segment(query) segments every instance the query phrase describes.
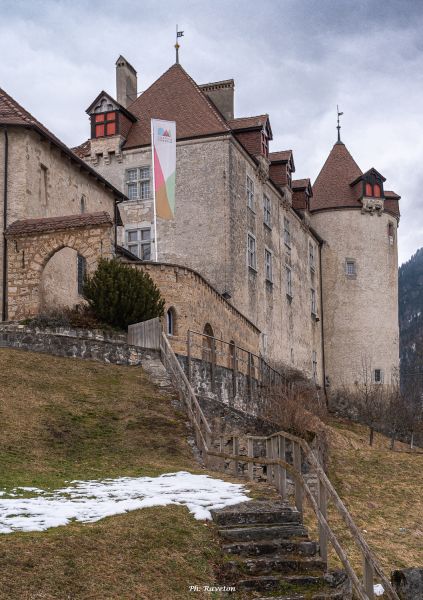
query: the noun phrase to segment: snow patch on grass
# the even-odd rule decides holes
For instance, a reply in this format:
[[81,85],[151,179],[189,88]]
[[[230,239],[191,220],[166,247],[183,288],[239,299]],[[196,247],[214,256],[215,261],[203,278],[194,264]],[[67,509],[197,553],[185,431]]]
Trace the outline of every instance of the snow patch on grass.
[[[127,477],[97,481],[73,481],[70,486],[50,492],[43,491],[36,488],[15,488],[12,498],[5,497],[5,492],[0,491],[0,533],[10,533],[16,531],[41,531],[54,527],[66,525],[72,521],[93,522],[111,516],[142,508],[174,504],[185,505],[197,520],[211,519],[210,510],[232,505],[249,500],[244,485],[230,483],[204,475],[195,475],[182,471],[163,475],[154,478],[146,477],[133,478]],[[29,498],[16,498],[20,490],[35,492],[37,496]]]

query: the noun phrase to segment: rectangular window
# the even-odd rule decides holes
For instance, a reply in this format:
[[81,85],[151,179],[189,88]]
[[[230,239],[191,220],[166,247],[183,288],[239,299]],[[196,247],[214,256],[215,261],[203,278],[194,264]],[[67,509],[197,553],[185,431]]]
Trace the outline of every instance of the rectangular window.
[[375,369],[373,372],[373,383],[380,384],[384,383],[383,382],[383,373],[382,369]]
[[47,200],[48,178],[48,168],[44,165],[42,164],[40,165],[41,169],[41,188],[40,192],[41,198],[41,203],[46,206],[47,204]]
[[143,200],[150,199],[151,195],[150,176],[150,167],[145,167],[135,168],[126,170],[126,185],[127,195],[130,200]]
[[247,242],[248,246],[247,250],[248,254],[248,266],[253,269],[256,270],[257,266],[256,255],[256,241],[254,237],[250,234],[248,234],[248,238]]
[[247,205],[253,212],[254,210],[254,183],[252,179],[251,179],[248,175],[246,179],[247,197]]
[[291,298],[293,297],[292,288],[292,271],[290,267],[286,266],[285,265],[286,279],[286,294]]
[[146,261],[151,259],[151,232],[150,228],[143,228],[139,229],[132,229],[126,231],[126,243],[127,249],[139,258]]
[[267,281],[271,282],[273,281],[272,266],[272,254],[269,250],[265,249],[265,276]]
[[116,134],[116,112],[112,111],[113,112],[101,113],[95,115],[94,124],[94,137],[98,138],[99,137],[114,135]]
[[346,259],[345,267],[346,269],[346,275],[350,277],[354,277],[356,274],[356,264],[354,260],[350,259]]
[[291,237],[290,226],[290,222],[285,216],[284,218],[284,242],[286,246],[291,247]]
[[390,245],[393,245],[394,241],[394,226],[392,222],[389,222],[388,225],[388,236]]
[[264,224],[270,228],[271,228],[271,202],[270,198],[266,195],[264,195],[263,198],[263,206],[264,214],[263,218],[264,220]]
[[317,353],[318,352],[314,351],[312,353],[312,376],[314,381],[316,382],[317,380]]
[[313,271],[315,271],[315,250],[314,243],[313,245],[310,241],[309,246],[309,261],[310,269]]
[[77,285],[78,295],[82,295],[83,292],[84,282],[86,271],[86,258],[79,254],[77,256]]
[[317,314],[317,300],[316,291],[315,289],[311,289],[311,312],[313,316],[316,316]]

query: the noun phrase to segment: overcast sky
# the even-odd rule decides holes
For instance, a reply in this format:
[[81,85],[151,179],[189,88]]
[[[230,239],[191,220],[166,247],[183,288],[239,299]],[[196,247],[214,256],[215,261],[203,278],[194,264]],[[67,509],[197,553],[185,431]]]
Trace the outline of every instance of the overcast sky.
[[138,71],[138,90],[144,90],[174,62],[174,42],[176,22],[185,33],[181,41],[180,62],[197,83],[235,78],[235,116],[269,113],[274,137],[270,150],[293,148],[297,178],[310,177],[314,181],[336,138],[336,104],[342,111],[342,139],[363,171],[373,166],[386,177],[386,188],[401,194],[400,263],[408,259],[423,243],[423,118],[423,0],[147,0],[56,0],[0,0],[0,85],[69,146],[77,145],[89,137],[89,124],[85,110],[102,88],[115,96],[115,60],[122,53]]

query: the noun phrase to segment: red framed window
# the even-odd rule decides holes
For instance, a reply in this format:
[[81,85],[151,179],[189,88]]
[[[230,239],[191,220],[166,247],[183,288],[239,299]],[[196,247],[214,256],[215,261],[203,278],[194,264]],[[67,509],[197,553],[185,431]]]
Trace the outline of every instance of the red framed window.
[[373,196],[373,192],[372,185],[370,183],[366,183],[365,186],[365,196],[369,197]]
[[115,110],[110,112],[94,114],[94,138],[109,136],[116,134],[116,114]]
[[379,185],[378,184],[374,184],[373,189],[373,193],[375,197],[380,198],[381,196],[381,189]]

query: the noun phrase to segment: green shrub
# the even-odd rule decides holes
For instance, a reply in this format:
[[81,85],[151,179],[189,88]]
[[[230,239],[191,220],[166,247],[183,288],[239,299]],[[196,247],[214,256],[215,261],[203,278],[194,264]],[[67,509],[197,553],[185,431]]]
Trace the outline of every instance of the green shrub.
[[101,259],[94,274],[86,277],[84,285],[83,294],[96,318],[100,321],[115,327],[125,329],[131,324],[162,316],[164,311],[164,303],[159,290],[149,275],[144,272],[126,265],[115,259],[109,260]]

